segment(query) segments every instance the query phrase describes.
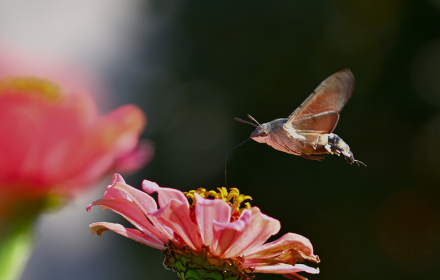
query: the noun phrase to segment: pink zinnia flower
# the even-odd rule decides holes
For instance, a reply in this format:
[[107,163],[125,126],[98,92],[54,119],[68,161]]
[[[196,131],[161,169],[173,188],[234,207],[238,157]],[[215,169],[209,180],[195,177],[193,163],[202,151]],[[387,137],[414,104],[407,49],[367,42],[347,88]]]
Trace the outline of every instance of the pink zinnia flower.
[[[296,272],[319,273],[317,269],[298,263],[306,260],[318,263],[319,259],[313,252],[313,246],[307,238],[293,233],[288,233],[275,241],[264,244],[270,236],[277,234],[280,229],[279,221],[261,213],[260,209],[245,202],[245,207],[240,207],[243,201],[251,198],[238,193],[238,189],[233,189],[228,193],[225,188],[219,188],[217,192],[200,189],[185,194],[175,189],[159,187],[156,183],[144,179],[142,186],[144,192],[127,185],[119,174],[115,174],[102,199],[97,200],[87,207],[88,212],[94,206],[101,205],[104,210],[108,208],[121,215],[134,225],[136,229],[126,228],[118,224],[102,222],[91,224],[90,229],[92,233],[100,235],[103,231],[110,230],[146,245],[161,250],[166,257],[164,264],[178,273],[180,279],[233,279],[238,280],[253,279],[246,274],[254,272],[280,274],[290,279],[305,279]],[[159,210],[154,199],[148,194],[158,193]],[[190,205],[188,198],[193,201]]]
[[[79,188],[83,188],[115,170],[128,171],[141,167],[151,155],[147,146],[139,147],[138,138],[145,125],[145,115],[135,106],[130,105],[124,106],[104,116],[98,117],[95,105],[86,93],[68,92],[59,86],[44,79],[32,77],[0,77],[0,220],[17,210],[23,208],[19,201],[36,201],[51,195],[64,198],[70,195]],[[17,209],[12,209],[15,205]]]

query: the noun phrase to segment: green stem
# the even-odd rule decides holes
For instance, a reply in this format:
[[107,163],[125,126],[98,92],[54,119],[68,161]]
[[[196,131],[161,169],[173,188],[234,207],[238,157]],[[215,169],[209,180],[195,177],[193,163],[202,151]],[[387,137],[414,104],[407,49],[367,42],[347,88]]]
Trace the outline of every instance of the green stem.
[[0,280],[18,280],[29,257],[32,247],[33,240],[32,223],[26,223],[26,225],[15,225],[11,227],[10,225],[1,225],[0,234]]

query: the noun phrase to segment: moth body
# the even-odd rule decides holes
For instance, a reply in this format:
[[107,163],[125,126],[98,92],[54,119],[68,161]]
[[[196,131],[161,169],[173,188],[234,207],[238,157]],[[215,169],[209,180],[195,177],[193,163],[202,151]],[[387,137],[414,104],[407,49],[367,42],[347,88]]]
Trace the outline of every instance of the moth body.
[[362,162],[355,160],[349,146],[337,135],[332,133],[336,126],[339,119],[340,112],[351,96],[354,86],[354,77],[350,70],[346,69],[334,74],[322,82],[296,110],[287,118],[282,118],[261,124],[249,115],[247,116],[258,125],[236,118],[237,121],[253,125],[257,128],[251,133],[250,138],[260,143],[265,143],[277,150],[309,159],[314,160],[320,160],[324,159],[326,155],[331,154],[341,155],[351,164],[354,162],[363,164]]
[[288,119],[278,119],[271,122],[263,123],[252,132],[250,138],[259,143],[265,143],[277,150],[291,154],[314,160],[320,160],[324,159],[325,155],[331,154],[342,155],[350,164],[354,162],[354,158],[348,145],[337,135],[333,133],[327,134],[321,134],[299,131],[293,128],[288,129],[284,125]]

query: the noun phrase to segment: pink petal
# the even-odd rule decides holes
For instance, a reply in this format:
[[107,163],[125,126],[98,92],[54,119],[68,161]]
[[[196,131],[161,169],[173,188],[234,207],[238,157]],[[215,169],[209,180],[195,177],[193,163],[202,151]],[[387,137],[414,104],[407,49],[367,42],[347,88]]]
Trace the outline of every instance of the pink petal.
[[131,198],[131,199],[144,213],[146,215],[157,210],[157,206],[156,201],[152,197],[145,193],[141,191],[126,184],[121,183],[117,183],[111,188],[120,191],[124,194]]
[[114,166],[114,169],[120,172],[131,172],[139,169],[145,165],[146,163],[150,161],[154,154],[154,149],[152,144],[145,141],[141,141],[138,145],[133,151],[124,155],[117,160]]
[[149,213],[157,211],[156,201],[152,197],[145,193],[141,191],[126,184],[120,183],[116,183],[110,190],[118,191],[129,197],[131,202],[132,200],[141,210],[148,218],[153,225],[162,233],[167,237],[161,240],[166,244],[168,240],[175,241],[175,240],[171,233],[158,221],[156,217],[149,215]]
[[[83,185],[93,181],[111,170],[116,160],[130,152],[136,147],[139,135],[145,124],[145,116],[140,109],[133,106],[126,105],[117,109],[109,114],[94,121],[90,124],[82,128],[79,133],[74,134],[55,145],[49,150],[51,154],[44,166],[44,169],[49,171],[53,181],[64,181],[68,186]],[[69,159],[67,164],[65,158]],[[63,168],[59,168],[61,164]]]
[[229,223],[222,223],[214,221],[213,224],[213,229],[214,235],[213,239],[212,251],[215,256],[222,257],[226,251],[227,251],[234,245],[236,240],[242,235],[245,230],[249,225],[251,221],[251,212],[246,210],[239,219],[233,222]]
[[302,271],[313,274],[317,274],[319,273],[319,269],[312,268],[302,264],[297,264],[293,266],[291,265],[285,264],[282,264],[278,265],[254,267],[253,273],[254,272],[263,273],[282,274],[286,274],[300,272]]
[[124,105],[111,112],[107,115],[100,118],[100,126],[107,126],[107,132],[117,132],[113,135],[107,135],[107,137],[112,136],[114,137],[112,142],[107,138],[104,143],[110,144],[118,154],[118,156],[123,156],[133,151],[138,144],[138,138],[146,124],[146,116],[139,108],[133,105]]
[[160,208],[162,208],[166,206],[173,199],[179,201],[184,204],[189,208],[189,206],[188,199],[184,196],[182,192],[178,190],[170,188],[165,188],[159,187],[156,183],[146,180],[144,180],[142,184],[142,189],[149,194],[156,192],[158,193],[158,200]]
[[280,223],[279,221],[261,213],[260,209],[256,207],[253,207],[245,212],[251,212],[251,220],[249,224],[241,236],[236,239],[231,249],[225,253],[224,258],[230,258],[241,255],[246,255],[246,251],[250,251],[257,247],[261,246],[270,236],[276,234],[280,229]]
[[149,222],[139,207],[134,203],[122,198],[118,198],[114,199],[100,199],[95,201],[87,207],[87,211],[90,211],[91,207],[101,205],[104,210],[108,208],[122,216],[139,229],[144,233],[152,237],[157,238],[163,241],[167,242],[168,238]]
[[[86,124],[96,118],[96,110],[91,99],[84,95],[62,96],[59,103],[55,104],[48,102],[37,95],[28,95],[10,90],[9,95],[7,89],[3,89],[0,95],[0,135],[4,135],[1,139],[0,153],[2,156],[0,160],[1,180],[20,180],[21,184],[40,185],[60,185],[65,178],[61,176],[60,180],[54,182],[53,178],[59,178],[61,169],[65,169],[71,165],[71,161],[63,158],[50,168],[46,167],[48,161],[52,160],[54,148],[63,143],[67,139],[83,130]],[[75,150],[79,144],[75,143],[75,147],[68,147]],[[9,173],[11,168],[14,174]],[[3,163],[8,164],[3,167]]]
[[[42,121],[42,114],[47,106],[42,102],[29,102],[29,100],[23,100],[25,96],[13,95],[3,95],[3,92],[0,96],[0,134],[2,135],[0,149],[0,168],[2,171],[0,174],[0,180],[7,183],[17,181],[18,179],[25,180],[30,177],[28,173],[37,173],[32,170],[32,172],[23,172],[22,167],[28,160],[30,154],[36,153],[35,140],[41,133],[40,129]],[[43,179],[33,181],[29,180],[31,184],[39,184]]]
[[111,184],[106,187],[109,188],[116,184],[117,183],[124,183],[125,185],[125,181],[121,175],[117,173],[114,173],[113,177],[112,178]]
[[172,199],[166,206],[157,211],[149,214],[158,218],[162,223],[170,228],[181,237],[186,244],[192,249],[197,251],[201,249],[202,243],[198,229],[197,225],[191,220],[189,206],[177,200]]
[[251,258],[260,259],[270,258],[280,254],[286,250],[295,250],[301,252],[307,256],[313,256],[313,248],[311,242],[306,238],[300,235],[292,233],[287,233],[277,240],[263,245],[259,247],[254,248],[253,250],[246,253],[246,259],[253,259]]
[[130,198],[125,194],[119,190],[113,188],[114,185],[118,183],[126,184],[125,183],[125,181],[121,175],[117,173],[114,173],[111,184],[109,185],[108,185],[103,197],[105,199],[124,198],[130,200]]
[[164,249],[163,243],[144,234],[138,230],[126,228],[119,224],[110,223],[102,222],[94,223],[89,225],[90,230],[93,234],[97,234],[100,236],[104,231],[109,230],[113,231],[121,235],[146,245],[160,250]]
[[202,198],[199,194],[195,193],[196,202],[195,207],[195,215],[202,239],[204,244],[212,248],[213,238],[213,222],[227,223],[230,219],[231,213],[231,207],[227,203],[220,199],[206,199]]

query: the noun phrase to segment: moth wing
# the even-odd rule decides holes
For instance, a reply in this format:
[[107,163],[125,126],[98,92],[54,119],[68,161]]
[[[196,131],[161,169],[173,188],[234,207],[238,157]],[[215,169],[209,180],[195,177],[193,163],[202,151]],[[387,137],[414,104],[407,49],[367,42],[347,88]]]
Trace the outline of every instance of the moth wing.
[[304,133],[314,133],[325,134],[332,133],[336,126],[338,122],[339,118],[339,114],[333,111],[325,112],[295,120],[291,123],[287,122],[286,125],[290,126],[296,130],[300,131]]
[[331,111],[339,113],[351,97],[354,86],[354,76],[349,69],[345,69],[332,75],[322,82],[308,97],[288,118],[287,123],[291,123],[297,120],[310,116],[316,115],[325,112]]

